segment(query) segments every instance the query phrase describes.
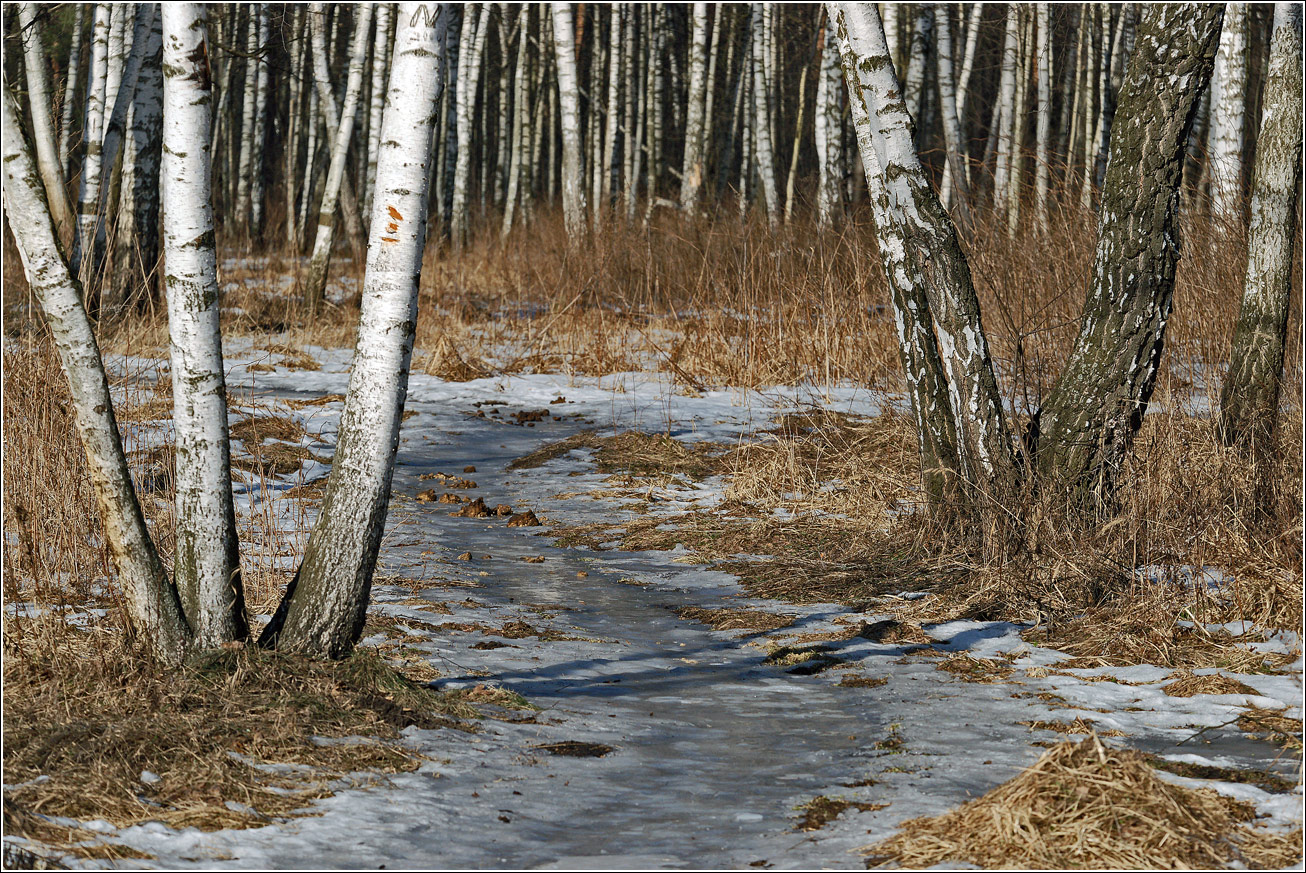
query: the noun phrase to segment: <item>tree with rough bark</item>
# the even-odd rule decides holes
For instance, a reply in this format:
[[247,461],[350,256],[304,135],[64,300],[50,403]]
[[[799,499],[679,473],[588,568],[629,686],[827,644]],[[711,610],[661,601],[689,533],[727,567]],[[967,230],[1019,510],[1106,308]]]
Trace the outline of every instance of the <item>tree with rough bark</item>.
[[580,133],[580,99],[575,54],[575,39],[571,6],[564,2],[551,3],[554,53],[556,60],[559,105],[561,116],[562,165],[561,170],[563,212],[567,235],[572,244],[577,244],[585,237],[587,229],[587,217],[582,169]]

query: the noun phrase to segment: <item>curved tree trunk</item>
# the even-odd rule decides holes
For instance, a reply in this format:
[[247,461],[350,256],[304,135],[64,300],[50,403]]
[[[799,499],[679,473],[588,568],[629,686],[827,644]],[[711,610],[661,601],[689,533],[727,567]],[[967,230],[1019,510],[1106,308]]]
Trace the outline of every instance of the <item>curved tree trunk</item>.
[[19,12],[32,127],[38,165],[52,216],[60,235],[69,232],[72,226],[72,214],[64,184],[64,178],[54,131],[50,105],[51,89],[41,24],[37,16],[37,6],[32,3],[21,3]]
[[165,283],[168,304],[176,444],[176,553],[174,577],[197,644],[206,649],[247,635],[231,485],[226,396],[219,318],[220,295],[217,281],[210,174],[210,117],[212,92],[207,61],[208,47],[205,7],[199,3],[163,3],[164,102],[162,188],[164,217]]
[[109,388],[92,325],[84,307],[78,282],[61,257],[54,228],[10,90],[0,88],[3,105],[3,163],[5,205],[26,275],[49,325],[69,387],[75,418],[113,565],[123,586],[126,615],[137,637],[162,661],[176,664],[186,652],[191,636],[175,587],[171,584],[151,540],[134,490],[114,414]]
[[1301,178],[1303,102],[1301,6],[1294,3],[1276,3],[1261,128],[1257,141],[1252,192],[1249,256],[1239,317],[1235,328],[1230,368],[1220,392],[1219,431],[1224,444],[1250,449],[1253,456],[1270,449],[1278,411],[1291,290],[1293,248],[1297,235],[1297,199]]
[[444,5],[401,3],[398,10],[394,50],[381,141],[358,338],[350,373],[350,384],[321,515],[309,539],[302,564],[260,642],[287,650],[335,658],[348,654],[363,628],[374,568],[385,523],[415,331],[419,279],[426,236],[429,175],[435,117],[443,83],[442,68],[447,9]]
[[829,50],[841,56],[848,86],[850,113],[858,143],[873,211],[876,239],[890,292],[900,357],[918,437],[922,487],[932,508],[943,506],[953,498],[957,484],[958,462],[955,437],[956,426],[947,391],[947,383],[934,335],[929,301],[908,260],[908,249],[901,223],[894,214],[872,138],[872,124],[857,70],[857,56],[850,47],[846,27],[835,33],[836,11],[831,3],[828,15],[832,30]]
[[1036,416],[1037,468],[1047,486],[1069,491],[1073,499],[1106,498],[1145,412],[1153,390],[1171,308],[1175,269],[1179,257],[1176,218],[1187,136],[1212,68],[1223,13],[1220,5],[1166,4],[1147,7],[1138,29],[1136,47],[1120,93],[1102,199],[1093,273],[1077,339],[1068,363]]
[[905,109],[875,4],[831,4],[830,8],[841,40],[847,40],[844,69],[854,68],[871,123],[871,144],[884,179],[890,214],[903,243],[901,281],[924,285],[934,323],[941,361],[947,372],[949,398],[955,423],[959,468],[964,487],[972,494],[1011,494],[1020,479],[1020,472],[993,370],[969,267],[959,245],[955,228],[930,184],[916,154],[912,134],[912,122]]

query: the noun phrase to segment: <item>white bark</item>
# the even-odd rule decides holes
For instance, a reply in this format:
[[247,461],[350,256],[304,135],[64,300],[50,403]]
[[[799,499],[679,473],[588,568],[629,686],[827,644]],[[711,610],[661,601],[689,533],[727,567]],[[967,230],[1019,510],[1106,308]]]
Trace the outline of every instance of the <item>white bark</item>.
[[984,3],[980,2],[972,5],[968,22],[964,55],[960,72],[957,79],[958,103],[957,117],[964,133],[966,127],[967,116],[966,111],[970,94],[970,83],[978,40],[979,27],[982,20]]
[[108,67],[108,41],[110,26],[110,9],[108,4],[101,3],[96,6],[93,26],[83,134],[85,149],[78,199],[78,229],[74,240],[72,267],[85,293],[89,284],[92,258],[88,256],[93,246],[99,214],[99,207],[102,167],[101,159],[105,112],[105,91]]
[[949,202],[947,196],[954,186],[959,194],[957,205],[964,224],[969,224],[969,200],[968,173],[961,130],[957,117],[955,85],[952,60],[951,28],[948,8],[942,4],[934,4],[938,88],[947,162],[942,188],[945,196],[945,205]]
[[130,623],[143,642],[164,661],[179,662],[188,645],[190,634],[174,587],[170,583],[147,530],[132,483],[114,414],[109,388],[92,325],[83,306],[79,285],[60,255],[58,243],[12,96],[6,87],[0,97],[3,105],[2,139],[5,207],[27,278],[51,330],[68,384],[78,432],[86,455],[104,533],[123,592],[124,605]]
[[265,54],[271,33],[267,4],[260,2],[257,6],[257,21],[259,52],[256,59],[257,69],[256,102],[251,164],[253,168],[250,197],[250,214],[251,236],[256,239],[261,239],[263,226],[264,202],[264,184],[263,165],[266,136],[269,75],[269,63]]
[[1051,109],[1052,45],[1050,26],[1050,12],[1048,3],[1038,3],[1037,10],[1038,43],[1037,48],[1038,76],[1038,109],[1036,139],[1037,161],[1035,187],[1037,217],[1040,229],[1045,233],[1048,229],[1048,193],[1050,170]]
[[71,136],[79,77],[82,70],[81,56],[86,7],[85,3],[77,3],[75,17],[72,32],[65,88],[63,94],[63,105],[59,139],[59,156],[61,171],[70,172]]
[[1005,485],[1015,478],[1016,460],[993,370],[970,273],[949,218],[936,197],[917,156],[912,136],[912,122],[905,109],[874,4],[829,4],[842,40],[846,36],[853,62],[845,61],[845,71],[853,66],[859,79],[861,95],[870,118],[871,143],[885,182],[884,190],[895,222],[908,241],[906,280],[924,284],[934,321],[940,357],[947,371],[950,400],[954,415],[962,474],[970,485],[983,488],[995,480]]
[[526,143],[525,136],[528,114],[527,49],[529,42],[528,26],[529,14],[525,6],[519,8],[519,36],[514,83],[515,96],[513,101],[514,117],[508,187],[505,197],[504,210],[500,234],[501,241],[506,240],[512,229],[516,204],[523,174],[523,166],[527,157],[524,153]]
[[453,198],[450,219],[452,241],[456,251],[466,243],[468,211],[468,190],[472,153],[472,131],[483,50],[488,33],[492,3],[468,4],[464,9],[462,33],[464,37],[460,54],[455,90],[456,98],[457,156],[453,185]]
[[168,3],[163,4],[164,50],[164,96],[162,184],[165,272],[169,322],[176,450],[176,555],[174,577],[198,645],[207,648],[247,635],[240,579],[239,554],[231,487],[226,396],[219,316],[220,296],[217,279],[210,174],[211,87],[207,65],[206,13],[202,4]]
[[993,203],[995,211],[1006,209],[1011,181],[1012,152],[1015,147],[1011,135],[1015,103],[1019,33],[1018,8],[1010,4],[1006,11],[1006,25],[998,97],[998,124],[996,162],[993,187]]
[[839,99],[841,80],[840,59],[832,17],[826,14],[824,26],[820,76],[818,80],[814,123],[819,175],[817,197],[817,216],[820,226],[829,227],[841,204],[840,187],[841,125]]
[[398,10],[395,43],[381,139],[358,336],[350,372],[349,388],[321,516],[310,537],[300,569],[262,640],[277,643],[279,648],[335,658],[348,653],[362,629],[379,545],[384,528],[407,385],[417,314],[418,289],[426,234],[429,173],[434,125],[443,81],[442,66],[447,9],[444,5],[401,3]]
[[37,8],[33,3],[23,3],[18,6],[28,91],[30,115],[37,161],[52,216],[60,235],[70,232],[72,225],[72,214],[65,186],[51,114],[51,88],[40,19],[36,18]]
[[1208,156],[1214,213],[1232,218],[1241,217],[1243,197],[1242,176],[1244,128],[1247,82],[1247,8],[1245,3],[1227,3],[1216,63],[1216,88],[1212,94],[1212,118]]
[[365,212],[370,215],[374,199],[374,191],[382,118],[388,79],[388,68],[391,33],[391,4],[381,3],[376,6],[375,21],[375,36],[372,59],[372,78],[369,110]]
[[915,20],[911,37],[910,50],[904,87],[907,110],[919,130],[921,120],[920,113],[924,101],[927,60],[933,38],[932,32],[934,23],[933,3],[915,3]]
[[691,217],[696,213],[703,180],[704,164],[703,160],[706,82],[706,61],[708,25],[708,11],[706,3],[694,3],[693,8],[693,32],[690,50],[690,74],[685,133],[685,146],[681,171],[681,209]]
[[773,156],[773,144],[771,132],[771,114],[768,97],[770,90],[766,77],[764,59],[767,53],[767,45],[764,23],[767,16],[766,4],[752,3],[752,63],[753,145],[768,223],[774,228],[778,225],[779,213]]
[[579,98],[575,59],[575,47],[571,8],[569,3],[556,2],[551,4],[553,27],[553,41],[557,65],[562,147],[562,192],[564,221],[569,242],[574,245],[580,243],[587,233],[585,195],[581,169],[580,118]]
[[245,6],[246,34],[244,66],[245,76],[241,109],[241,130],[235,204],[236,218],[235,227],[240,234],[248,236],[250,228],[251,177],[255,174],[254,155],[254,129],[256,122],[258,75],[256,71],[259,42],[258,26],[256,20],[257,8],[263,4]]
[[[324,297],[327,274],[335,239],[335,216],[345,178],[346,157],[353,132],[367,49],[373,4],[365,3],[358,6],[345,96],[331,149],[331,159],[320,209],[316,236],[310,260],[304,292],[305,303],[310,309],[316,307]],[[318,92],[323,105],[333,100],[324,54],[315,51],[315,66]],[[320,13],[312,19],[314,25],[315,47],[321,44],[321,22],[324,15],[323,4],[314,4],[314,10]]]

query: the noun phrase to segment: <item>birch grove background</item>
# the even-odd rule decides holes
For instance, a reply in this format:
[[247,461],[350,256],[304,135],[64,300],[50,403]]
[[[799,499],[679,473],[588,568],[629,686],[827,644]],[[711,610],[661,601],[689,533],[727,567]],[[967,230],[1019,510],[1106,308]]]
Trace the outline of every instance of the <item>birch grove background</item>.
[[[660,209],[685,214],[757,209],[774,225],[814,214],[827,223],[867,198],[828,16],[819,5],[720,4],[536,5],[489,3],[452,7],[444,60],[450,86],[441,97],[430,170],[431,214],[441,235],[460,248],[470,234],[509,233],[541,207],[563,209],[573,237],[617,220],[642,221]],[[1093,207],[1101,183],[1118,93],[1141,9],[1135,4],[975,4],[886,4],[884,24],[925,170],[959,221],[1000,214],[1012,235],[1045,225],[1067,206]],[[214,194],[219,233],[257,248],[313,253],[305,300],[319,295],[338,221],[355,260],[361,255],[390,59],[394,13],[384,4],[218,4],[210,8]],[[157,258],[157,187],[149,184],[158,162],[159,20],[151,4],[15,4],[9,7],[8,80],[26,83],[34,139],[55,220],[62,226],[78,211],[74,261],[94,243],[95,256],[79,268],[113,278],[110,297],[139,294]],[[1270,4],[1229,4],[1214,77],[1191,130],[1185,204],[1236,217],[1244,214],[1250,156],[1254,154],[1269,51]]]

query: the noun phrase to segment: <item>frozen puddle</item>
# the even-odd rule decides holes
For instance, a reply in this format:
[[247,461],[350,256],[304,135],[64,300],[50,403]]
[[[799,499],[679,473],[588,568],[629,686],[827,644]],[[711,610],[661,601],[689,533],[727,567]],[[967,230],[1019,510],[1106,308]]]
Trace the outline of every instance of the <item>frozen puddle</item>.
[[[408,645],[440,671],[442,687],[499,685],[522,694],[541,711],[483,720],[477,733],[408,729],[405,740],[432,760],[371,789],[346,787],[312,807],[314,815],[241,831],[173,831],[155,823],[112,833],[112,839],[152,854],[159,866],[221,868],[445,867],[570,869],[739,867],[863,868],[857,849],[886,836],[905,818],[940,813],[1012,777],[1043,751],[1032,742],[1061,739],[1050,731],[1031,731],[1019,721],[1090,719],[1129,735],[1123,742],[1184,760],[1295,772],[1295,762],[1273,760],[1277,749],[1218,730],[1176,747],[1201,728],[1227,722],[1244,698],[1169,698],[1160,692],[1168,671],[1146,667],[1122,685],[1056,674],[1035,680],[1020,669],[1055,663],[1059,655],[1024,644],[1010,623],[955,623],[930,630],[949,649],[986,657],[1017,651],[1010,680],[980,685],[936,669],[939,659],[859,638],[829,644],[829,655],[850,663],[807,676],[764,663],[767,642],[795,634],[846,629],[833,618],[875,621],[875,613],[849,617],[836,605],[801,606],[745,598],[730,575],[676,561],[684,552],[635,553],[555,548],[544,527],[507,529],[503,519],[454,518],[449,504],[418,504],[411,496],[441,482],[419,479],[420,474],[476,467],[474,496],[567,523],[625,518],[615,502],[588,497],[602,479],[583,456],[571,455],[530,470],[507,471],[510,460],[585,427],[663,429],[669,421],[674,436],[729,441],[767,421],[794,393],[769,402],[726,392],[693,399],[673,394],[661,383],[632,375],[620,393],[611,377],[571,384],[562,376],[533,376],[452,384],[415,374],[394,483],[395,493],[372,610],[412,621]],[[344,355],[323,352],[324,371],[258,374],[257,391],[292,399],[345,390]],[[719,631],[676,616],[674,608],[729,606],[798,615],[795,625],[771,632]],[[1300,707],[1300,659],[1290,676],[1238,676],[1260,693],[1257,704]],[[819,794],[857,803],[819,830],[799,831],[800,806]],[[1230,786],[1285,824],[1297,815],[1301,793],[1271,795],[1251,786]],[[516,410],[548,409],[552,415],[531,428],[473,416],[477,403],[501,403],[505,419]],[[872,415],[885,398],[851,390],[833,399],[840,409]],[[332,439],[339,403],[302,412],[310,429]],[[719,482],[665,498],[675,505],[719,499]],[[433,608],[415,606],[411,589],[384,583],[393,576],[431,581],[421,595]],[[600,756],[572,757],[538,747],[561,743],[594,744],[577,748]],[[888,680],[875,688],[837,685],[848,674]],[[1068,702],[1055,708],[1033,696],[1053,691]],[[229,384],[251,384],[237,358]]]

